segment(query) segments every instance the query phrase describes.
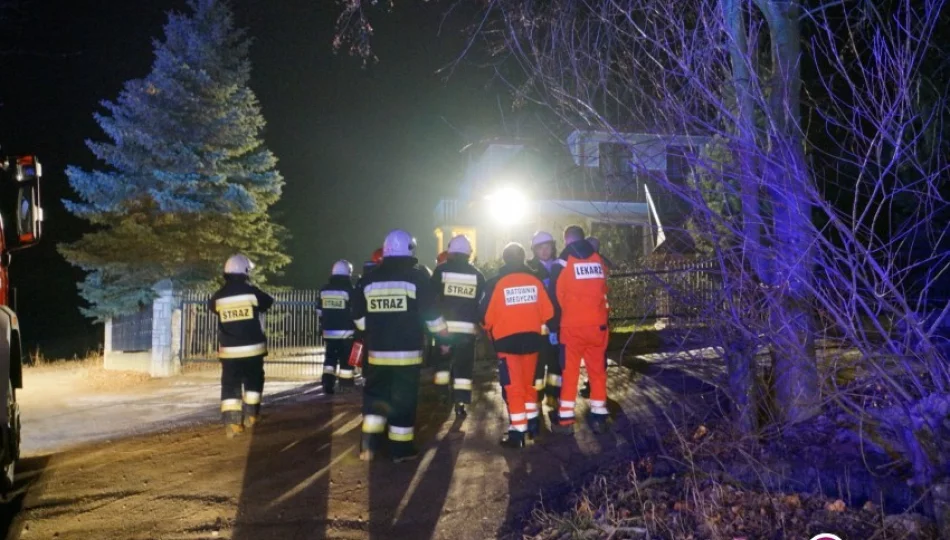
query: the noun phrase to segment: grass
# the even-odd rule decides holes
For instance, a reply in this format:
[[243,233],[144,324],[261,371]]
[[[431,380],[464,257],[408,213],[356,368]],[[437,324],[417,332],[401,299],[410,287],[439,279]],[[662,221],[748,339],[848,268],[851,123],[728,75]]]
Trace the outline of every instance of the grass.
[[51,358],[44,355],[41,349],[37,348],[32,351],[29,355],[29,362],[25,367],[29,369],[64,369],[87,368],[98,368],[103,366],[104,358],[101,350],[91,350],[86,352],[84,356],[75,355],[71,358]]
[[656,327],[655,323],[635,323],[631,324],[626,324],[619,326],[611,326],[611,333],[616,334],[628,334],[638,332],[649,332],[656,331]]
[[698,540],[726,540],[762,538],[789,539],[810,538],[820,533],[834,533],[843,538],[884,539],[937,538],[937,532],[931,520],[914,513],[888,515],[874,501],[856,501],[852,507],[848,494],[831,497],[815,493],[800,493],[771,489],[764,484],[742,483],[730,472],[735,466],[752,467],[762,473],[768,472],[771,462],[765,458],[763,447],[754,441],[731,432],[727,423],[677,429],[663,439],[662,450],[604,468],[565,499],[536,509],[521,532],[521,538],[537,540],[602,539],[636,538]]

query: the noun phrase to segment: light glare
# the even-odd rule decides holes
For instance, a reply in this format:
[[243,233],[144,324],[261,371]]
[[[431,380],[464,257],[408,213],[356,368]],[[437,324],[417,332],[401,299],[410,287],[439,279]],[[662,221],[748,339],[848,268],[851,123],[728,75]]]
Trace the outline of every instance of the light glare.
[[488,197],[489,204],[489,208],[492,218],[498,223],[504,225],[511,225],[519,223],[525,216],[527,208],[527,198],[518,190],[510,187],[506,187],[499,190],[492,195]]

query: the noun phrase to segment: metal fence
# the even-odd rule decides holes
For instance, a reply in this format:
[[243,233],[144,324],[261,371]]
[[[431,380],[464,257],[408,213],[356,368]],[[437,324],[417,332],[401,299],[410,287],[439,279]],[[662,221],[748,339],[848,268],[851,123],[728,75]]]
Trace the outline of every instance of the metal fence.
[[[323,347],[319,326],[318,308],[319,292],[312,290],[281,291],[274,294],[275,304],[262,318],[268,343],[268,356],[265,360],[267,375],[316,376],[322,371]],[[218,320],[217,315],[208,309],[208,293],[187,292],[182,295],[181,340],[181,355],[183,364],[217,361],[217,342]]]
[[715,261],[678,261],[672,262],[653,263],[638,270],[611,274],[608,281],[609,289],[608,297],[611,309],[611,320],[621,322],[647,321],[665,318],[675,318],[691,320],[701,320],[712,305],[717,302],[722,290],[722,282]]
[[152,344],[153,312],[151,306],[136,313],[114,317],[111,323],[111,350],[119,352],[138,352],[151,350]]

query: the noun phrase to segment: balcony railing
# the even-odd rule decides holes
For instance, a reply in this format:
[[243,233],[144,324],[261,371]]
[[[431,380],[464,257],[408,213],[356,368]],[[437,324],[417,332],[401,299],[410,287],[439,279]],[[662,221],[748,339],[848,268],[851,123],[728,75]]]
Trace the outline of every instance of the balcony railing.
[[456,199],[442,199],[437,203],[434,214],[435,223],[438,226],[457,224],[462,204]]

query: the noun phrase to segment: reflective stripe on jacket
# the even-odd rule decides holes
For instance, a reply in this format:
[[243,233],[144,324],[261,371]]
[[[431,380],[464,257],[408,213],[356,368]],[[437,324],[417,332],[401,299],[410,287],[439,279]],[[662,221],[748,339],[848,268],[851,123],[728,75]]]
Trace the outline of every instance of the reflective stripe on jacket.
[[380,266],[362,278],[359,284],[362,294],[354,294],[352,306],[354,322],[358,330],[365,332],[366,347],[370,352],[370,363],[374,363],[373,358],[393,360],[392,354],[387,355],[382,353],[400,353],[405,357],[397,360],[413,360],[423,345],[426,331],[438,333],[446,330],[445,320],[438,313],[435,296],[432,290],[428,273],[422,268],[416,266],[416,259],[409,257],[387,257]]
[[436,267],[431,280],[432,286],[436,296],[439,310],[445,319],[450,334],[474,336],[477,332],[477,324],[480,320],[479,311],[479,303],[484,293],[485,281],[480,271],[464,259],[453,258],[450,254],[450,260]]
[[351,301],[354,294],[354,289],[351,279],[347,276],[332,276],[329,281],[320,291],[319,307],[321,331],[325,339],[348,339],[354,336],[355,326],[353,322],[351,308]]
[[234,359],[255,357],[267,354],[266,340],[260,315],[270,309],[274,301],[271,296],[250,284],[246,276],[230,274],[225,276],[226,282],[224,286],[213,294],[208,303],[208,308],[218,316],[219,359]]

